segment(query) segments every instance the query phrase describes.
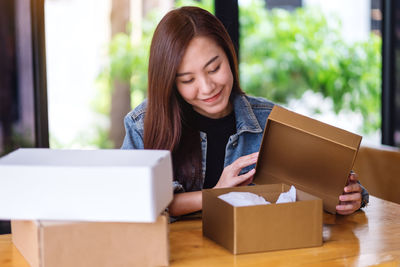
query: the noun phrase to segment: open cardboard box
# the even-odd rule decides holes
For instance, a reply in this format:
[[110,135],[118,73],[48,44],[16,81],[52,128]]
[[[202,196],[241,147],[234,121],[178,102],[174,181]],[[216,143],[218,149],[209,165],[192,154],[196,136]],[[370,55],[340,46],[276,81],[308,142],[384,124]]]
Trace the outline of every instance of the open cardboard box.
[[71,222],[49,221],[12,221],[12,241],[27,261],[33,267],[81,267],[94,266],[98,267],[129,266],[169,266],[168,220],[168,216],[164,214],[158,217],[155,223],[114,223],[92,222]]
[[[287,110],[276,105],[267,119],[254,179],[255,186],[203,190],[203,234],[226,248],[235,254],[322,245],[322,209],[318,208],[319,198],[323,203],[323,207],[326,211],[334,214],[348,177],[354,163],[361,140],[360,136]],[[300,194],[297,202],[284,204],[273,204],[265,206],[234,207],[217,198],[219,195],[233,191],[259,192],[261,196],[268,193],[277,194],[288,190],[290,185],[294,185]],[[278,191],[276,187],[264,187],[269,184],[285,184]],[[302,198],[307,193],[307,199]]]
[[250,192],[261,196],[272,203],[275,203],[280,193],[288,191],[290,187],[284,184],[274,184],[272,185],[265,185],[242,187],[214,189],[203,190],[203,234],[229,250],[231,253],[236,254],[274,250],[318,246],[322,245],[322,200],[316,197],[302,191],[296,189],[296,202],[290,203],[235,207],[224,201],[218,198],[218,196],[229,192]]
[[115,149],[93,150],[65,150],[43,149],[19,149],[0,159],[0,182],[2,190],[0,197],[0,203],[8,203],[0,207],[0,219],[25,220],[54,220],[112,222],[154,222],[169,204],[173,197],[172,180],[172,166],[170,152],[161,150],[125,150]]

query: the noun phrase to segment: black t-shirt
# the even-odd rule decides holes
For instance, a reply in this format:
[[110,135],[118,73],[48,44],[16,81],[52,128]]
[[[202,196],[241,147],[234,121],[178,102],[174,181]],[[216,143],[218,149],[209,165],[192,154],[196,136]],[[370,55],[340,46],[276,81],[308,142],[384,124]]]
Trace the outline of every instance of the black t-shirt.
[[205,179],[204,183],[203,188],[210,188],[214,187],[217,183],[222,173],[224,167],[224,163],[226,146],[230,136],[236,132],[236,125],[234,112],[232,111],[230,114],[222,118],[217,119],[213,119],[203,116],[195,111],[195,118],[196,128],[200,131],[207,133],[207,143],[206,166],[206,170]]

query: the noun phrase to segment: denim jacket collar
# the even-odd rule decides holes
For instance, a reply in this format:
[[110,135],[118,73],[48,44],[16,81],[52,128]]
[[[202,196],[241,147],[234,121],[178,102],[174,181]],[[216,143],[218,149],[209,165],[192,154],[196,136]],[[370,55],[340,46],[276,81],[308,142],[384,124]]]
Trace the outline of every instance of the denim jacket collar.
[[237,134],[239,135],[244,132],[261,133],[263,130],[260,126],[248,100],[247,100],[245,95],[238,95],[234,97],[233,104],[236,120],[236,124]]

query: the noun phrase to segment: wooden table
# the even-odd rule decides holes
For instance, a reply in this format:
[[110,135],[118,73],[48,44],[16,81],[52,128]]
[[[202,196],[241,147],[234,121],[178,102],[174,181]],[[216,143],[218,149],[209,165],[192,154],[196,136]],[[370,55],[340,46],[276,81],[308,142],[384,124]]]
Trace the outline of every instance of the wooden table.
[[[323,246],[319,247],[239,255],[235,256],[223,248],[206,238],[202,236],[201,220],[197,219],[177,222],[170,225],[171,266],[293,266],[368,266],[372,265],[391,266],[400,266],[400,205],[371,196],[369,206],[362,211],[349,216],[344,216],[324,214]],[[2,235],[0,239],[0,267],[16,267],[29,266],[11,242],[11,235]]]

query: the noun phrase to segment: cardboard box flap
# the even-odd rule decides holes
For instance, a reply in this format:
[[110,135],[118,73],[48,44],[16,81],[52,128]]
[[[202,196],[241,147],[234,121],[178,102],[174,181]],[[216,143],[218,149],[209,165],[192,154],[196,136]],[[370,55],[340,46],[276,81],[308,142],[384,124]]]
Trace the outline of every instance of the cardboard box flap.
[[324,138],[332,142],[336,142],[340,144],[356,150],[358,150],[362,137],[358,135],[336,127],[319,121],[302,115],[291,111],[279,106],[275,105],[268,118],[268,120],[278,121],[281,123],[286,124],[294,128],[305,131],[311,134],[317,134],[319,137]]
[[289,185],[293,185],[300,189],[323,199],[324,209],[331,213],[335,213],[339,195],[341,195],[354,162],[361,140],[360,136],[295,113],[280,107],[275,106],[267,120],[254,179],[255,183],[260,184],[285,183]]

